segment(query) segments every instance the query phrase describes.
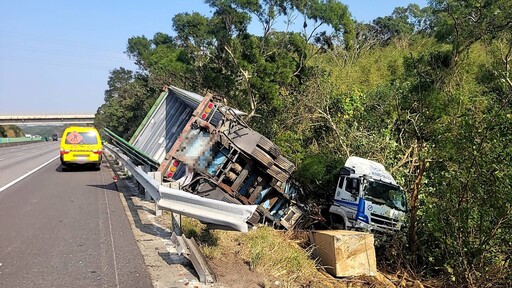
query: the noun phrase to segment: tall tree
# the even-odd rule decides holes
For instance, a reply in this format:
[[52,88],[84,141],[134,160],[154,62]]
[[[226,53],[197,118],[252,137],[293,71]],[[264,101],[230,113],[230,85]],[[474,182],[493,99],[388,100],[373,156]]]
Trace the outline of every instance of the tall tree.
[[505,0],[488,0],[484,1],[474,0],[467,1],[447,0],[431,0],[434,13],[436,15],[434,24],[437,39],[451,44],[452,48],[454,65],[458,60],[460,55],[469,49],[476,41],[495,39],[503,32],[512,29],[512,2]]

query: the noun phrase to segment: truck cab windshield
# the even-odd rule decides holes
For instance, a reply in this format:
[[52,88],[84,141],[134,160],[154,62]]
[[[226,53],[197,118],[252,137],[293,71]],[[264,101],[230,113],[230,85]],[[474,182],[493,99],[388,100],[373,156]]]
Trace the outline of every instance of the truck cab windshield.
[[406,212],[406,200],[405,195],[401,189],[397,186],[388,184],[383,182],[373,181],[369,181],[365,186],[364,190],[366,199],[373,201],[377,204],[384,204],[397,209],[401,211]]

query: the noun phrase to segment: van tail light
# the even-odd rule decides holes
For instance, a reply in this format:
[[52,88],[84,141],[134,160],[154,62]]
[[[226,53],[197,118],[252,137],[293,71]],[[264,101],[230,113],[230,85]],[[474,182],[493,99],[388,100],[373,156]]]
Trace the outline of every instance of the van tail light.
[[93,150],[91,151],[95,154],[101,155],[102,154],[102,150],[100,149],[98,150]]
[[69,150],[65,150],[61,148],[60,151],[60,155],[64,155],[69,153],[71,151]]

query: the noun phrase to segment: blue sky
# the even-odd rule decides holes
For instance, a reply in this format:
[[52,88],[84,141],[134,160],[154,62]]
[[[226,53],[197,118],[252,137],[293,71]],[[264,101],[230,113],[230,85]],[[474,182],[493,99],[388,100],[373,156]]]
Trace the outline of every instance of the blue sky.
[[[177,13],[197,11],[205,15],[211,15],[211,8],[201,0],[189,0],[185,1],[167,0],[138,1],[134,0],[94,0],[82,1],[48,0],[42,1],[30,0],[0,0],[0,115],[55,114],[68,114],[95,113],[98,107],[102,105],[109,73],[112,69],[120,67],[135,69],[133,64],[124,53],[127,41],[132,36],[145,35],[150,38],[157,32],[172,34],[171,18]],[[380,16],[390,15],[395,7],[416,3],[422,7],[427,5],[427,0],[414,1],[400,0],[347,0],[342,2],[348,5],[353,18],[359,21],[367,22]]]

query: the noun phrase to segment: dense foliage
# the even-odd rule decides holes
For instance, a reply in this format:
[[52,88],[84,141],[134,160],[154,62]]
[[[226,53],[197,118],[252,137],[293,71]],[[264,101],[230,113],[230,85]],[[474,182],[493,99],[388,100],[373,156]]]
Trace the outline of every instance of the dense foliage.
[[[126,138],[131,136],[153,103],[160,88],[170,84],[201,93],[208,91],[222,95],[229,105],[248,112],[251,125],[278,144],[286,155],[297,164],[299,178],[312,199],[328,198],[338,171],[348,155],[356,155],[376,160],[388,166],[408,193],[410,210],[409,231],[397,237],[395,250],[388,251],[387,264],[426,276],[441,277],[447,286],[504,286],[512,284],[512,218],[512,76],[512,2],[503,0],[472,1],[434,0],[425,9],[414,5],[396,8],[392,15],[375,19],[372,23],[353,22],[346,5],[336,1],[272,0],[206,0],[214,12],[211,18],[195,13],[179,13],[172,20],[173,36],[158,32],[151,40],[142,35],[128,39],[127,53],[140,68],[135,72],[120,68],[111,72],[103,106],[99,108],[96,121],[99,126],[106,126]],[[247,29],[251,21],[261,24],[261,34],[251,34]],[[276,28],[283,21],[289,24],[286,28]],[[300,23],[300,29],[288,29]]]
[[0,137],[11,137],[9,138],[16,137],[24,137],[25,134],[23,130],[19,127],[15,125],[6,125],[4,126],[0,125]]
[[20,127],[24,133],[24,134],[39,135],[42,137],[47,137],[51,139],[52,135],[57,134],[60,138],[63,133],[65,129],[68,126],[64,125],[59,126],[51,125],[37,125],[33,126],[29,125],[20,125]]

